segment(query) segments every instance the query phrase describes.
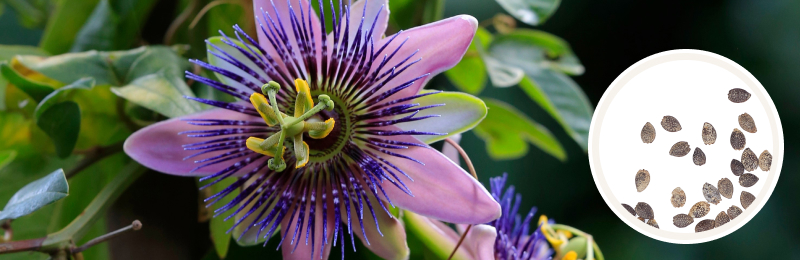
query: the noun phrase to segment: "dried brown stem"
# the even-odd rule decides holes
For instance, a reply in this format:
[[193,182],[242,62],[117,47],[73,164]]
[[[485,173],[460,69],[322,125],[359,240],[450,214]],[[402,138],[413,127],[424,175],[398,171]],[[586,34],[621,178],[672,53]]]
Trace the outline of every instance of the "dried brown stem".
[[136,231],[142,228],[142,223],[138,220],[134,220],[131,225],[122,228],[117,230],[98,237],[91,240],[79,247],[72,249],[71,252],[74,255],[83,251],[97,244],[104,242],[113,238],[127,231],[131,230]]
[[[459,153],[466,163],[471,174],[476,180],[479,180],[475,169],[468,155],[458,143],[449,138],[446,138],[445,141],[454,147]],[[449,257],[446,259],[451,260],[463,242],[466,236],[469,232],[472,226],[471,224],[467,226],[464,232],[461,236],[454,249],[451,253]]]

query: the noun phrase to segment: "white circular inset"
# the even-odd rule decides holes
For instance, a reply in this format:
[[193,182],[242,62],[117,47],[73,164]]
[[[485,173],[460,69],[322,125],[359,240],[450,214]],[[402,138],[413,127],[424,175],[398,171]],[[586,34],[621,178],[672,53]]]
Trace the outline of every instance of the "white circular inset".
[[[589,158],[594,179],[602,196],[611,209],[627,224],[642,234],[665,242],[686,244],[707,242],[730,234],[748,222],[765,204],[775,187],[781,170],[784,148],[782,128],[775,106],[763,86],[746,70],[731,60],[713,53],[695,50],[673,50],[652,55],[638,62],[623,72],[605,92],[594,113],[589,135]],[[766,149],[772,156],[770,171],[763,171],[759,168],[744,173],[751,173],[758,177],[757,184],[744,188],[731,170],[731,159],[741,160],[743,150],[734,150],[730,140],[733,129],[739,129],[746,138],[746,146],[758,156]],[[708,183],[716,187],[723,177],[733,182],[733,194],[731,199],[723,197],[718,204],[710,204],[710,213],[695,220],[688,226],[680,229],[673,224],[673,217],[679,214],[687,214],[695,203],[704,201],[703,186]],[[726,212],[732,205],[744,210],[739,216],[729,222],[711,230],[697,233],[694,227],[702,220],[709,219],[714,220],[721,211]],[[651,206],[659,229],[644,223],[625,209],[623,203],[635,208],[638,202],[645,202]],[[734,103],[728,99],[728,91],[735,88],[744,89],[752,95],[745,103]],[[687,155],[680,157],[669,155],[670,148],[679,141],[687,141],[691,150]],[[707,122],[714,126],[717,136],[713,144],[705,145],[702,136],[703,125]],[[743,130],[737,118],[744,113],[750,114],[758,130],[754,133]],[[676,132],[668,132],[661,124],[662,118],[667,115],[675,117],[683,128]],[[649,183],[643,191],[637,192],[635,176],[642,168],[650,173]],[[681,207],[674,207],[671,202],[672,190],[679,186],[686,194],[686,203]],[[653,143],[644,143],[641,137],[642,129],[648,121],[656,129]],[[694,148],[700,148],[706,156],[705,164],[698,166],[693,161]],[[755,200],[745,210],[740,199],[743,190],[755,196]]]

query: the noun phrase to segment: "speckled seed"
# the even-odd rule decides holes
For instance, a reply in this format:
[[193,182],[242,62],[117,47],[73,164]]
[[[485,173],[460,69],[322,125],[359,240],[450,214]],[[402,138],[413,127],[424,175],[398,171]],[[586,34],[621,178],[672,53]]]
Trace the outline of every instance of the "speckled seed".
[[740,176],[744,171],[744,167],[742,163],[738,160],[734,159],[733,158],[730,165],[732,173],[736,176]]
[[762,171],[769,171],[771,166],[772,160],[772,155],[766,150],[765,150],[760,154],[759,159],[759,166]]
[[729,216],[725,211],[721,211],[716,217],[715,221],[718,225],[719,226],[723,225],[729,222],[730,222],[731,218]]
[[644,126],[641,131],[641,140],[645,143],[651,143],[655,140],[656,134],[654,126],[649,122],[647,122]]
[[753,151],[749,148],[746,148],[743,152],[741,157],[741,161],[746,171],[753,171],[757,169],[758,165],[759,162],[757,157]]
[[634,216],[636,216],[636,213],[632,207],[626,204],[622,203],[622,206],[630,213]]
[[753,119],[748,113],[743,113],[738,117],[738,121],[741,128],[746,131],[751,133],[755,133],[757,132],[757,128]]
[[693,154],[693,161],[695,165],[701,166],[705,164],[706,162],[706,157],[703,151],[698,147],[696,147]]
[[731,220],[735,219],[737,217],[743,212],[742,209],[734,205],[732,205],[727,211],[727,213]]
[[692,206],[690,210],[688,215],[694,218],[700,218],[708,214],[710,210],[710,206],[707,202],[703,201],[700,201]]
[[757,183],[759,179],[756,175],[750,173],[746,173],[739,176],[739,184],[743,187],[751,187]]
[[679,187],[676,187],[672,192],[671,201],[672,205],[677,208],[681,207],[685,204],[686,200],[686,196],[684,191]]
[[708,145],[713,144],[715,143],[717,136],[716,130],[715,129],[710,123],[706,122],[705,122],[703,126],[702,133],[702,137],[704,144]]
[[718,189],[713,185],[709,183],[705,183],[702,188],[703,193],[705,198],[708,202],[716,205],[717,204],[721,201],[720,193]]
[[643,169],[637,172],[635,176],[635,183],[637,191],[637,192],[641,192],[646,189],[650,181],[650,175],[648,171]]
[[720,195],[728,199],[731,199],[734,191],[734,187],[731,181],[727,178],[723,178],[718,181],[718,185],[717,185]]
[[637,215],[646,219],[650,219],[654,218],[654,214],[653,210],[649,204],[642,202],[638,202],[635,208],[635,213],[636,211]]
[[658,229],[660,229],[657,222],[653,219],[649,219],[647,222],[647,224],[654,227]]
[[645,219],[641,217],[636,218],[638,219],[644,223],[646,223]]
[[690,146],[689,146],[688,142],[683,141],[679,141],[681,142],[678,142],[672,146],[669,152],[670,155],[677,157],[682,157],[688,154],[691,150]]
[[740,130],[735,128],[732,133],[730,137],[730,142],[732,146],[732,148],[736,150],[743,150],[746,144],[746,139],[744,135]]
[[751,94],[745,90],[740,88],[734,88],[729,91],[728,95],[728,99],[732,102],[737,103],[741,103],[746,101],[750,98]]
[[661,124],[663,128],[669,132],[676,132],[681,130],[682,128],[679,122],[675,117],[667,115],[662,118]]
[[755,199],[755,196],[752,194],[746,191],[742,191],[741,195],[740,196],[740,201],[744,209],[746,209],[752,204]]
[[695,226],[695,232],[702,232],[707,231],[713,229],[717,226],[716,221],[711,219],[705,219],[701,221]]
[[676,227],[681,228],[683,228],[688,226],[693,223],[694,219],[690,216],[686,214],[678,214],[673,217],[673,223]]

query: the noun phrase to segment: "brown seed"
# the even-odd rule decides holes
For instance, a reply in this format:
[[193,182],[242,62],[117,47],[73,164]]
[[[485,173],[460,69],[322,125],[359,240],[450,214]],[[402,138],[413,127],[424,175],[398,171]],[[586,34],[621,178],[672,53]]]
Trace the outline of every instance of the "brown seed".
[[751,94],[745,90],[740,88],[734,88],[729,91],[728,95],[728,99],[732,102],[737,103],[741,103],[746,101],[750,98]]
[[643,169],[637,172],[635,176],[635,183],[637,191],[637,192],[641,192],[646,189],[650,181],[650,175],[648,171]]
[[721,211],[717,216],[715,220],[716,223],[720,226],[725,224],[731,221],[731,219],[728,214],[727,215],[725,211]]
[[718,181],[718,188],[720,195],[728,199],[731,199],[734,189],[732,182],[727,178],[723,178]]
[[707,202],[703,201],[700,201],[692,206],[690,210],[688,215],[694,218],[700,218],[708,214],[710,210],[710,206]]
[[746,139],[743,133],[739,130],[735,128],[732,133],[730,137],[730,142],[734,150],[743,150],[746,144]]
[[695,230],[697,233],[707,231],[713,229],[718,226],[715,220],[710,219],[706,219],[701,221],[695,226]]
[[744,171],[744,167],[742,163],[738,160],[734,159],[732,159],[730,166],[733,174],[736,176],[740,176]]
[[690,146],[689,146],[688,142],[683,141],[679,141],[681,142],[678,142],[672,146],[669,152],[670,155],[677,157],[682,157],[688,154],[691,150]]
[[648,203],[640,202],[636,204],[635,211],[637,215],[646,219],[650,219],[654,218],[654,214],[653,210]]
[[752,204],[755,199],[755,196],[752,194],[746,191],[742,191],[741,195],[740,196],[740,201],[744,209],[746,209]]
[[676,227],[683,228],[688,226],[693,223],[693,218],[690,216],[686,214],[678,214],[673,217],[673,223]]
[[717,136],[715,129],[710,123],[706,122],[705,122],[703,126],[702,133],[702,137],[704,144],[708,145],[710,144],[714,144],[716,140]]
[[641,217],[638,217],[638,219],[644,223],[646,223],[645,219]]
[[716,205],[717,204],[721,201],[720,193],[718,189],[713,185],[706,182],[703,186],[702,190],[704,195],[704,197],[708,202]]
[[750,148],[746,148],[743,152],[742,156],[741,157],[741,161],[746,171],[753,171],[757,169],[759,161],[757,156],[755,154]]
[[656,134],[654,126],[649,122],[647,122],[642,129],[641,134],[641,140],[645,143],[651,143],[655,140]]
[[636,216],[636,213],[632,207],[626,204],[622,203],[622,206],[630,213],[634,216]]
[[756,175],[750,173],[746,173],[739,176],[739,184],[743,187],[751,187],[757,183],[759,179]]
[[741,128],[746,131],[751,133],[755,133],[757,132],[757,128],[752,117],[747,113],[743,113],[738,117],[738,121],[740,125]]
[[685,204],[686,200],[686,196],[684,191],[679,187],[676,187],[672,192],[671,202],[673,206],[677,208],[681,207]]
[[766,150],[765,150],[760,154],[759,159],[759,166],[762,171],[769,171],[771,166],[772,160],[772,155]]
[[732,205],[727,211],[727,213],[731,220],[735,219],[737,217],[743,212],[742,209],[734,205]]
[[660,229],[657,222],[653,219],[649,219],[647,222],[647,224],[654,227],[658,229]]
[[662,118],[661,124],[663,128],[669,132],[676,132],[681,130],[682,128],[680,124],[676,118],[672,116],[667,115]]
[[705,164],[706,162],[706,157],[703,151],[698,147],[696,147],[693,154],[693,161],[695,165],[701,166]]

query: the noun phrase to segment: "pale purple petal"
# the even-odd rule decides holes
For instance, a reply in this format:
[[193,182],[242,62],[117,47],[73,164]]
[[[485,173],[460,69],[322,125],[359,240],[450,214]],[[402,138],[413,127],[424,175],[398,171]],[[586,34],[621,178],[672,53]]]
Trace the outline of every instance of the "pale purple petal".
[[[380,234],[376,228],[372,213],[368,210],[364,210],[364,227],[369,243],[365,240],[359,226],[354,226],[354,233],[362,242],[365,246],[378,256],[384,259],[408,259],[410,252],[406,240],[406,233],[402,223],[395,218],[390,217],[383,209],[377,208],[375,213],[380,224]],[[375,196],[369,195],[372,202],[376,204]],[[346,219],[344,217],[341,222],[346,223]],[[355,204],[350,207],[355,211]],[[384,205],[389,205],[384,200]]]
[[479,224],[488,222],[501,216],[500,206],[491,196],[484,186],[465,171],[437,150],[431,148],[412,136],[399,135],[386,138],[392,140],[419,144],[425,147],[410,146],[406,149],[392,149],[391,152],[410,157],[420,161],[425,165],[407,159],[388,155],[382,157],[401,169],[413,179],[404,181],[412,193],[413,197],[392,185],[383,185],[393,204],[419,214],[452,223]]
[[[124,143],[124,151],[132,158],[141,164],[156,171],[174,175],[189,176],[200,176],[213,174],[230,166],[234,163],[221,163],[202,168],[192,172],[190,172],[200,164],[193,163],[194,160],[212,157],[224,153],[224,151],[211,152],[195,158],[184,160],[187,156],[197,153],[199,151],[185,150],[183,145],[209,140],[214,138],[197,138],[189,137],[185,134],[181,135],[177,134],[182,131],[201,130],[209,130],[211,127],[191,125],[183,120],[190,119],[209,119],[242,120],[258,122],[264,122],[261,118],[251,116],[223,109],[211,109],[206,111],[181,117],[159,122],[141,129],[130,136]],[[244,169],[242,173],[258,164],[254,163]]]
[[[389,5],[388,0],[361,0],[355,2],[351,7],[350,26],[357,26],[362,20],[362,16],[364,22],[362,26],[362,35],[372,29],[372,39],[376,42],[381,39],[385,32],[388,25],[389,15]],[[357,31],[351,29],[350,34],[350,39],[354,39]],[[366,13],[365,10],[365,3],[366,5]]]
[[[421,61],[409,67],[392,81],[397,84],[401,84],[423,75],[430,73],[427,77],[416,81],[413,85],[400,91],[391,97],[396,98],[402,98],[417,94],[427,81],[437,74],[455,66],[461,59],[472,41],[479,22],[473,17],[468,15],[461,15],[402,31],[387,47],[383,54],[394,51],[404,40],[409,39],[388,63],[390,65],[382,71],[391,71],[393,65],[407,58],[417,51],[409,61],[413,61],[421,58]],[[393,37],[389,36],[375,44],[381,47]],[[383,88],[384,91],[390,88]]]
[[494,246],[497,235],[497,231],[494,227],[487,225],[481,224],[472,226],[465,238],[462,245],[464,247],[471,253],[474,259],[480,260],[487,259],[489,260],[494,259]]

